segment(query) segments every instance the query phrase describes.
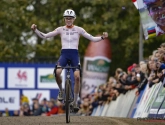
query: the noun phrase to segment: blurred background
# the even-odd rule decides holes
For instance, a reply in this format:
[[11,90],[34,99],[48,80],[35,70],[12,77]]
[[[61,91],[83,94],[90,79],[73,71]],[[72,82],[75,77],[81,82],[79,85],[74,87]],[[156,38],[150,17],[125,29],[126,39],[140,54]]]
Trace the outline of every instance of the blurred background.
[[[131,63],[138,62],[139,32],[139,13],[132,2],[133,1],[127,0],[103,0],[105,1],[97,0],[81,0],[78,2],[75,0],[34,0],[1,0],[0,15],[0,62],[41,62],[54,63],[58,58],[60,54],[61,47],[60,38],[59,36],[46,40],[41,39],[32,32],[30,28],[33,23],[37,25],[39,30],[46,33],[53,30],[59,26],[64,25],[63,16],[63,11],[69,8],[75,10],[77,17],[75,24],[84,28],[88,32],[94,36],[100,34],[106,30],[109,34],[109,39],[111,43],[112,55],[112,60],[110,69],[108,74],[114,74],[115,69],[118,67],[125,68]],[[159,43],[163,42],[165,38],[164,36],[160,36],[160,37],[144,41],[144,58],[149,56],[152,50],[159,46]],[[82,37],[81,36],[80,41],[79,50],[81,58],[81,62],[83,62],[83,57],[88,44],[89,44],[89,40]]]

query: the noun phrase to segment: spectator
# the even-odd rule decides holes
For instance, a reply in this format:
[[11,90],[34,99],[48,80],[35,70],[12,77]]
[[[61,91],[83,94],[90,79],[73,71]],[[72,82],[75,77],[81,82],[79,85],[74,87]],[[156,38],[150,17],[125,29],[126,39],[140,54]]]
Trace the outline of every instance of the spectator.
[[50,100],[48,103],[48,107],[50,108],[50,111],[46,113],[43,113],[42,116],[49,116],[54,115],[58,113],[58,107],[55,105],[55,101],[54,100]]
[[39,102],[37,98],[33,98],[32,101],[33,101],[32,106],[32,111],[33,113],[35,109],[34,106],[36,103],[39,104]]
[[38,104],[40,103],[34,103],[34,110],[33,114],[34,116],[38,116],[42,114],[42,107]]
[[139,66],[140,64],[140,71],[144,73],[146,77],[148,76],[147,63],[146,65],[145,61],[140,61]]
[[45,97],[41,102],[41,106],[40,104],[41,108],[43,114],[44,113],[48,112],[48,107],[47,103],[48,103]]
[[28,97],[22,94],[21,97],[21,105],[23,105],[25,103],[29,104],[29,102]]
[[13,112],[13,116],[19,116],[19,112],[20,111],[16,110]]
[[91,114],[91,112],[89,102],[85,101],[87,102],[84,102],[82,106],[81,107],[81,108],[78,112],[78,114],[82,115],[87,116],[90,114]]
[[9,111],[8,108],[6,108],[4,113],[1,115],[6,116],[11,116]]
[[61,103],[61,102],[57,100],[58,112],[57,114],[64,114],[65,113],[64,109],[65,111],[63,103]]
[[23,116],[31,116],[32,114],[32,112],[31,112],[29,104],[25,103],[23,106]]
[[118,77],[121,72],[122,72],[124,71],[120,68],[117,68],[115,72],[115,76],[114,76],[117,81],[118,81]]

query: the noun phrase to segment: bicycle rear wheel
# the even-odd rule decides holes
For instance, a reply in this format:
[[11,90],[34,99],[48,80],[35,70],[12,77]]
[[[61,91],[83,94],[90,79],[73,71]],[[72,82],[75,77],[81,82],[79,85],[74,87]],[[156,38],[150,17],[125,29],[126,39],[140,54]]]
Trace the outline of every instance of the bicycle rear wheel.
[[65,104],[66,116],[66,123],[69,123],[70,121],[70,80],[67,79],[65,85],[65,94],[66,99],[65,102],[66,100]]

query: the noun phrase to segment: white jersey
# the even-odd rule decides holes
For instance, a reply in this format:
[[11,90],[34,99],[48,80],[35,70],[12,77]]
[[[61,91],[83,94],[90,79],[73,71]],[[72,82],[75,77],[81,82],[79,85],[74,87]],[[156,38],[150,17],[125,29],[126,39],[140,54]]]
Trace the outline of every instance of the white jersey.
[[49,38],[55,36],[59,34],[61,37],[62,49],[76,49],[78,50],[79,41],[80,35],[81,35],[90,40],[90,41],[97,42],[102,40],[101,36],[99,37],[95,37],[86,32],[83,28],[76,26],[71,27],[73,28],[67,28],[66,26],[62,26],[55,29],[55,30],[46,34],[41,32],[37,29],[35,31],[36,34],[40,37],[44,39]]

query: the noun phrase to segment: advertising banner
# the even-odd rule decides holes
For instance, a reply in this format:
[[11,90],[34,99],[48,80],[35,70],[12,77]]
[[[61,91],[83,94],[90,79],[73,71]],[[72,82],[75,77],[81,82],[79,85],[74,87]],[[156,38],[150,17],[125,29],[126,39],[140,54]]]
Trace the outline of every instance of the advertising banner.
[[137,96],[133,103],[133,105],[130,112],[130,118],[133,118],[136,112],[138,105],[139,105],[144,93],[145,93],[146,87],[145,85],[145,87],[140,93],[138,97]]
[[8,110],[19,110],[20,106],[20,95],[19,90],[0,90],[0,110],[5,110],[5,108],[8,108]]
[[[102,84],[103,84],[107,81],[109,69],[110,69],[111,55],[110,41],[107,39],[101,41],[96,43],[91,41],[88,46],[86,50],[86,51],[83,64],[82,82],[82,85],[81,96],[84,97],[88,94],[92,92],[97,87]],[[99,51],[96,51],[96,48],[99,48]]]
[[146,39],[162,35],[165,33],[165,15],[164,17],[165,13],[164,8],[165,8],[164,4],[164,0],[137,0],[138,7],[140,15],[142,25],[145,39]]
[[[45,88],[54,89],[58,89],[58,86],[55,80],[55,78],[53,74],[54,68],[38,68],[37,73],[38,71],[38,85],[37,83],[39,89],[40,88]],[[65,78],[65,70],[63,70],[61,74],[61,76],[63,84],[62,84],[64,88]]]
[[[164,96],[164,100],[162,104],[160,109],[159,110],[158,115],[157,113],[157,117],[162,118],[164,118],[165,114],[165,98]],[[165,88],[164,87],[164,89],[165,89]]]
[[147,83],[146,89],[139,104],[138,105],[137,109],[135,113],[134,118],[142,117],[141,116],[145,106],[145,104],[147,101],[150,95],[150,93],[151,89],[150,89],[148,84]]
[[15,68],[9,67],[7,71],[8,71],[8,88],[34,88],[35,86],[35,68],[21,68],[17,67]]
[[155,99],[153,103],[149,112],[149,117],[155,117],[156,116],[158,112],[160,107],[161,107],[162,104],[165,96],[165,88],[161,86],[160,90],[159,90],[157,98]]
[[145,107],[143,113],[141,117],[147,117],[149,113],[149,111],[154,101],[157,96],[159,90],[162,84],[161,82],[159,83],[158,83],[152,86],[151,90],[150,95],[147,102],[146,101]]
[[29,100],[29,104],[32,105],[32,99],[37,98],[39,101],[40,103],[45,97],[48,101],[50,98],[50,91],[48,90],[23,90],[22,92],[24,96],[26,96]]
[[5,68],[0,68],[0,88],[4,88],[5,84]]

